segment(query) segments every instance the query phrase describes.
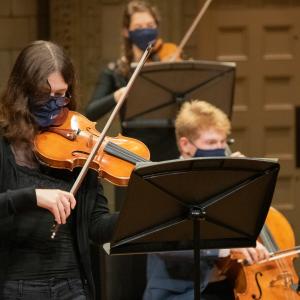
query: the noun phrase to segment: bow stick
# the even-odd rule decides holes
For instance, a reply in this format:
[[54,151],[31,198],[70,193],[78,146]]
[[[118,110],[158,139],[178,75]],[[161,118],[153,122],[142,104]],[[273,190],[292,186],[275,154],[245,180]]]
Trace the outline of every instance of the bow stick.
[[[153,46],[153,43],[149,43],[148,47],[144,52],[141,58],[126,87],[123,94],[122,94],[120,99],[111,114],[104,128],[93,147],[88,157],[79,174],[70,191],[74,196],[78,190],[82,182],[88,171],[90,165],[98,151],[103,142],[107,132],[120,109],[124,102],[136,78],[147,59],[150,54],[151,50]],[[55,224],[52,230],[51,238],[54,239],[61,224]]]
[[190,27],[185,34],[176,50],[175,54],[171,57],[170,61],[172,62],[176,60],[179,55],[181,54],[182,50],[193,32],[201,19],[208,8],[212,0],[207,0],[204,4],[197,16],[194,20]]

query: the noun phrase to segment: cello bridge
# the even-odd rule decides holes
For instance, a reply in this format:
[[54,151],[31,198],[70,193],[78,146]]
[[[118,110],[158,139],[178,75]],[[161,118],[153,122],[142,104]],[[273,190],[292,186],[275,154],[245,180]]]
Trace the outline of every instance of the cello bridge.
[[287,288],[291,287],[293,284],[292,275],[289,273],[285,271],[278,275],[277,278],[270,281],[270,287],[283,286]]

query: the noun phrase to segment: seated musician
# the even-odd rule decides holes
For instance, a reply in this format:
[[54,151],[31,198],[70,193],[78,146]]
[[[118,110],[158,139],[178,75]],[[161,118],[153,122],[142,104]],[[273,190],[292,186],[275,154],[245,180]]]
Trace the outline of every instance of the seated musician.
[[[122,53],[120,58],[115,62],[111,63],[101,72],[92,97],[86,109],[86,115],[89,119],[94,121],[101,118],[112,110],[120,99],[131,76],[130,66],[132,62],[138,62],[147,46],[149,42],[155,40],[154,50],[147,61],[161,61],[167,55],[175,52],[177,48],[174,44],[164,43],[160,37],[159,30],[160,20],[157,10],[146,1],[135,0],[133,1],[128,1],[123,14],[122,27]],[[146,259],[144,256],[126,256],[110,259],[110,266],[113,270],[112,275],[112,282],[117,282],[118,288],[112,287],[109,291],[113,299],[141,299],[145,285]],[[122,128],[122,135],[135,138],[145,143],[150,150],[151,154],[151,160],[155,161],[178,156],[175,140],[175,135],[172,128],[145,128],[140,129],[130,128]],[[120,206],[125,197],[125,190],[120,188],[115,188],[116,209]],[[123,112],[125,108],[124,105],[121,110],[120,119],[123,120]],[[132,281],[136,281],[133,287]]]
[[[176,119],[175,124],[177,143],[182,159],[194,157],[206,157],[225,156],[226,141],[231,129],[231,124],[225,113],[216,107],[204,101],[193,100],[193,101],[184,103],[179,112]],[[147,284],[143,300],[190,300],[194,299],[193,265],[193,251],[176,251],[174,252],[153,254],[148,255],[147,270]],[[221,276],[216,266],[216,262],[222,257],[228,256],[232,253],[242,255],[249,264],[268,258],[269,254],[266,248],[257,241],[257,248],[250,248],[211,250],[201,250],[201,299],[204,300],[234,299],[233,291],[225,278]],[[243,156],[238,151],[231,156]]]
[[86,114],[89,119],[94,120],[98,119],[111,110],[121,97],[125,87],[130,77],[130,63],[139,61],[147,47],[149,42],[155,41],[154,47],[149,59],[151,61],[160,61],[170,57],[174,54],[177,48],[174,44],[164,42],[159,36],[159,16],[156,8],[146,2],[138,0],[134,0],[129,2],[124,10],[122,26],[122,35],[123,41],[121,58],[115,63],[109,63],[107,68],[101,73],[95,90],[91,100],[87,107]]
[[[149,42],[156,40],[155,44],[148,61],[152,62],[167,59],[175,53],[177,48],[175,44],[163,42],[159,35],[159,31],[160,19],[157,10],[146,1],[135,0],[129,2],[126,6],[124,11],[122,25],[122,55],[115,63],[109,63],[107,68],[102,71],[91,99],[86,109],[86,116],[93,121],[99,119],[112,110],[116,104],[120,99],[131,76],[130,66],[132,62],[138,62],[147,46]],[[151,152],[151,160],[156,161],[168,159],[177,157],[178,153],[175,142],[175,135],[172,128],[144,128],[140,129],[122,127],[122,133],[124,136],[133,137],[145,143]],[[120,119],[123,121],[126,102],[120,112]]]

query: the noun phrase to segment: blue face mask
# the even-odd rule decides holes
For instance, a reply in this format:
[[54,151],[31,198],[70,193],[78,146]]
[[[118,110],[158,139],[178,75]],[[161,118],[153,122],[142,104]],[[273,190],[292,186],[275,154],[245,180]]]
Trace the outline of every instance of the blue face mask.
[[194,157],[224,157],[225,155],[225,150],[224,148],[212,149],[208,150],[197,148],[196,153],[195,151]]
[[69,103],[69,99],[65,96],[49,96],[49,99],[45,105],[38,107],[33,109],[32,112],[38,125],[42,128],[44,128],[48,127],[52,125],[57,125],[56,123],[58,116],[62,113],[63,107],[64,107]]
[[149,43],[156,40],[158,35],[158,30],[155,28],[146,28],[144,29],[137,29],[133,31],[129,31],[129,37],[130,41],[143,51],[145,51]]

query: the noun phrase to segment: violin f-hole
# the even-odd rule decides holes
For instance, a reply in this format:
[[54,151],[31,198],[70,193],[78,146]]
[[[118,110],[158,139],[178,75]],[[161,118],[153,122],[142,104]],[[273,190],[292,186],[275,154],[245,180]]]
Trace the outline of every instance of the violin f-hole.
[[89,156],[90,153],[80,150],[76,150],[72,152],[72,155],[76,157],[76,156],[80,156],[79,157],[83,155]]

